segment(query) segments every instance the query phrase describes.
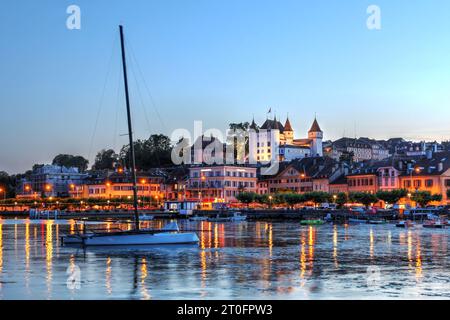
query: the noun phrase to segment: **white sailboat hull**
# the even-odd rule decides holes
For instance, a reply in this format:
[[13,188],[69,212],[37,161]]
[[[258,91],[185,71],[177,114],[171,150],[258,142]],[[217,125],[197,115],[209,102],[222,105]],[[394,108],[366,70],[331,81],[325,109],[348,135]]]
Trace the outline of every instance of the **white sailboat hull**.
[[195,244],[199,242],[199,239],[196,233],[175,233],[166,232],[162,233],[147,233],[125,234],[97,235],[83,237],[82,241],[84,246],[122,246],[151,245],[159,245],[182,244]]

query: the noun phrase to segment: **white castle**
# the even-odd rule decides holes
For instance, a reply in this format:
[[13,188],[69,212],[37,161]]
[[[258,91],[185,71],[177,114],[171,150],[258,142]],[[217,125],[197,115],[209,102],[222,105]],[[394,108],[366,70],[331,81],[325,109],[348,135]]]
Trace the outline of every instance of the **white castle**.
[[249,155],[250,161],[257,162],[268,162],[276,159],[280,161],[290,161],[296,159],[307,157],[323,157],[323,149],[322,145],[323,137],[323,133],[316,119],[314,121],[308,133],[308,138],[300,139],[295,139],[293,130],[288,117],[284,125],[279,122],[275,116],[273,120],[267,119],[260,128],[253,119],[250,128],[252,131],[249,141]]

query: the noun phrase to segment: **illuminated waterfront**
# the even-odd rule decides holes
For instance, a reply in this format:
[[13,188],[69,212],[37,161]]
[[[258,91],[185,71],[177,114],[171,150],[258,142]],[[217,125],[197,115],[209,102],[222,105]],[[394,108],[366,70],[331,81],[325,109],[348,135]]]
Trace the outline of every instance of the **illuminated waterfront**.
[[[60,246],[60,237],[63,232],[71,232],[75,230],[73,223],[56,221],[0,220],[0,299],[240,299],[325,299],[408,298],[417,299],[450,298],[450,280],[448,276],[448,266],[449,230],[426,230],[419,226],[409,230],[396,228],[392,225],[366,225],[344,226],[326,225],[315,227],[301,226],[295,222],[249,222],[234,224],[179,221],[182,229],[199,230],[200,245],[195,246],[129,249],[80,249]],[[78,267],[80,271],[79,287],[68,285],[68,279]],[[162,227],[164,221],[152,221],[152,227]],[[368,267],[374,267],[378,273],[367,273]]]

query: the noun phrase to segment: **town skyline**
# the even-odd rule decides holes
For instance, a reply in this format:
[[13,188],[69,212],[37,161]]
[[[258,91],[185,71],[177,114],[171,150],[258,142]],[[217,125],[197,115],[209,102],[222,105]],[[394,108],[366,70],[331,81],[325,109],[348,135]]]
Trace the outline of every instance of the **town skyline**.
[[[270,107],[283,122],[288,113],[295,132],[306,132],[316,115],[325,132],[324,140],[335,140],[344,136],[383,139],[402,137],[408,140],[444,141],[450,139],[447,121],[450,115],[448,89],[450,64],[446,58],[450,43],[443,40],[450,25],[445,16],[450,3],[437,0],[430,4],[378,1],[382,14],[381,30],[368,30],[366,25],[368,1],[349,1],[343,4],[320,2],[306,5],[295,1],[285,1],[283,6],[271,2],[258,3],[258,11],[253,10],[255,2],[240,3],[236,1],[209,3],[201,1],[190,3],[175,1],[171,5],[160,2],[137,1],[133,7],[120,3],[105,4],[76,1],[82,12],[81,30],[67,30],[67,2],[55,5],[46,0],[31,4],[10,1],[4,3],[4,10],[11,13],[1,21],[3,37],[9,44],[1,54],[2,70],[0,80],[4,105],[0,122],[0,136],[13,138],[0,140],[0,170],[17,173],[27,170],[35,163],[48,163],[57,153],[83,155],[92,163],[97,151],[103,148],[119,149],[126,143],[124,102],[118,82],[121,75],[119,58],[116,37],[118,23],[123,21],[130,41],[131,92],[136,139],[144,139],[154,133],[170,134],[176,128],[192,128],[194,121],[202,120],[207,128],[218,128],[224,131],[231,122],[251,122],[253,115],[257,123],[262,124]],[[416,17],[412,23],[408,16]]]

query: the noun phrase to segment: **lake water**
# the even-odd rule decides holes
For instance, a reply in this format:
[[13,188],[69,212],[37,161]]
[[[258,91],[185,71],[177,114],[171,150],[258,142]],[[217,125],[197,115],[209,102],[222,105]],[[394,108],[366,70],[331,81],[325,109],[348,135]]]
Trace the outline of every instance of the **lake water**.
[[[397,228],[393,225],[354,225],[346,226],[326,225],[314,227],[300,226],[298,222],[265,222],[217,223],[179,221],[180,229],[199,230],[200,246],[127,249],[84,249],[61,246],[60,235],[74,231],[74,223],[69,221],[2,220],[0,222],[0,299],[423,299],[450,298],[449,255],[449,237],[450,229],[436,230],[425,229],[419,226],[409,230]],[[145,224],[154,227],[162,227],[165,221],[153,221]],[[131,223],[121,226],[131,228]]]

